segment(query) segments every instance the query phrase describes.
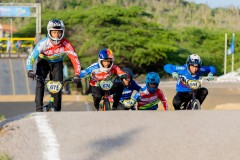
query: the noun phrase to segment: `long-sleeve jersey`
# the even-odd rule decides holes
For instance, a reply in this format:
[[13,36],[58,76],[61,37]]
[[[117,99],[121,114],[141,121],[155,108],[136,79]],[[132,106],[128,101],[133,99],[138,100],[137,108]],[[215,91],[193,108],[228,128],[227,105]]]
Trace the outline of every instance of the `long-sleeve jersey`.
[[90,66],[84,70],[82,70],[80,74],[80,78],[82,78],[90,76],[90,85],[93,86],[98,86],[98,82],[104,80],[105,80],[114,76],[118,76],[120,77],[124,75],[125,74],[127,74],[121,70],[118,66],[114,65],[112,67],[110,71],[108,72],[104,72],[100,70],[100,67],[98,63],[96,63],[98,62],[94,63]]
[[80,63],[78,59],[77,55],[73,47],[67,39],[63,38],[60,43],[56,45],[51,42],[50,38],[46,37],[44,38],[38,42],[35,47],[31,53],[28,57],[26,62],[26,66],[27,70],[33,70],[33,65],[36,59],[39,57],[49,62],[58,62],[62,61],[65,55],[66,54],[67,54],[73,64],[74,70],[75,75],[80,75],[81,68]]
[[188,71],[187,66],[186,64],[182,66],[178,66],[170,64],[166,64],[164,67],[164,70],[168,73],[172,74],[174,72],[178,73],[183,78],[179,79],[178,80],[176,86],[176,91],[179,92],[190,92],[191,90],[186,84],[186,80],[198,80],[200,76],[201,75],[205,73],[209,73],[210,72],[215,75],[216,71],[215,67],[211,66],[200,66],[200,67],[196,75],[190,75],[192,74]]
[[168,110],[168,106],[167,101],[161,89],[157,88],[157,89],[154,93],[150,93],[147,88],[146,86],[145,86],[141,88],[140,91],[135,93],[132,98],[133,99],[138,102],[137,107],[141,110],[147,110],[151,108],[152,109],[156,110],[158,107],[159,100],[160,101],[161,101],[165,110]]
[[133,79],[128,87],[124,87],[124,89],[122,93],[122,95],[120,99],[120,101],[126,100],[131,98],[133,91],[139,91],[141,88]]

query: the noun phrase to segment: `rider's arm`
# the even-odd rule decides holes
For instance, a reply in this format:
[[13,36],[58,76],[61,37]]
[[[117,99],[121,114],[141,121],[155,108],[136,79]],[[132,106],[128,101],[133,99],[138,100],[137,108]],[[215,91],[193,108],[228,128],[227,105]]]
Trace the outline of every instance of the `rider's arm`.
[[186,68],[183,66],[178,66],[170,64],[166,64],[164,67],[164,69],[167,73],[172,74],[174,72],[182,71]]
[[216,70],[214,66],[201,66],[200,69],[201,72],[209,73],[210,72],[213,74],[217,73],[216,72]]
[[97,62],[95,63],[94,63],[90,66],[84,70],[81,70],[80,74],[80,78],[84,78],[89,76],[92,72],[93,70],[99,68],[99,66]]
[[81,67],[79,60],[74,48],[73,47],[70,43],[69,41],[64,38],[64,43],[63,43],[65,46],[65,50],[68,56],[72,63],[74,68],[74,72],[75,76],[79,76],[80,75]]
[[140,92],[136,92],[132,97],[132,99],[136,102],[138,102],[140,99]]
[[32,49],[31,55],[30,53],[26,61],[26,68],[29,72],[29,70],[33,70],[33,65],[35,61],[38,57],[42,49],[42,47],[43,45],[41,44],[45,43],[45,42],[47,38],[45,38],[43,39],[37,43],[33,50]]
[[167,101],[162,91],[163,90],[157,89],[157,95],[158,97],[161,101],[165,110],[168,110],[168,106]]
[[129,85],[133,85],[132,86],[134,90],[138,91],[142,88],[135,82],[137,81],[132,80],[131,84]]
[[113,70],[115,74],[119,76],[121,80],[127,78],[127,74],[118,67],[119,66],[113,65],[112,70]]

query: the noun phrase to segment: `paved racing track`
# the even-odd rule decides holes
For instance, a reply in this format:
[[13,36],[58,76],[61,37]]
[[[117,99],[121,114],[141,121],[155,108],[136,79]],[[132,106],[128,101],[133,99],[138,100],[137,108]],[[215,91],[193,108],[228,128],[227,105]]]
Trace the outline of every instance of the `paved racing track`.
[[[24,81],[24,72],[20,71],[21,61],[7,60],[0,60],[0,90],[1,94],[0,99],[0,114],[5,114],[8,119],[0,123],[0,154],[7,154],[12,160],[122,160],[199,160],[240,160],[240,98],[240,87],[239,83],[225,83],[207,82],[202,84],[209,89],[209,94],[203,105],[203,110],[195,111],[174,111],[171,102],[175,92],[175,82],[161,82],[160,86],[169,102],[170,111],[119,111],[97,112],[93,111],[91,99],[83,96],[69,96],[76,100],[63,98],[63,111],[56,113],[34,113],[34,95],[33,97],[34,84],[25,80],[26,86],[20,81]],[[12,66],[14,68],[14,72],[9,72],[8,68]],[[25,93],[25,91],[31,95],[20,95],[20,93]],[[14,76],[18,76],[18,81],[14,80]],[[14,96],[7,97],[9,94],[13,94]]]
[[3,58],[5,59],[0,59],[0,95],[17,95],[30,94],[34,94],[35,84],[34,85],[35,82],[27,78],[26,74],[27,72],[25,67],[26,59],[24,58]]
[[2,128],[0,132],[0,151],[8,155],[13,159],[22,160],[113,160],[131,160],[135,159],[142,160],[154,160],[158,159],[169,160],[240,160],[240,126],[240,110],[201,110],[199,111],[120,111],[99,112],[89,111],[50,113],[33,113],[20,116],[1,123]]

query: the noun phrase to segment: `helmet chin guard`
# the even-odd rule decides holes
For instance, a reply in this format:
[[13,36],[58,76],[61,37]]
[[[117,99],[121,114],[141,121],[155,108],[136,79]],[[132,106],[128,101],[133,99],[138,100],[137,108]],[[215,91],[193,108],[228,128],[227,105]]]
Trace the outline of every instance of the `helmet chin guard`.
[[[113,52],[109,49],[106,48],[101,50],[100,51],[98,55],[98,63],[100,67],[100,71],[105,72],[109,72],[111,69],[113,65],[114,61],[114,57]],[[103,59],[104,60],[108,60],[106,59],[111,59],[112,61],[112,62],[108,68],[105,68],[102,64]]]
[[[152,93],[156,91],[160,82],[160,76],[155,72],[149,72],[146,77],[145,83],[146,81],[146,86],[149,92]],[[156,84],[156,87],[154,88],[150,87],[149,84],[149,83],[152,84]]]
[[[54,44],[59,44],[61,40],[62,40],[64,36],[65,28],[64,24],[61,20],[55,19],[54,20],[50,20],[48,23],[47,28],[47,34],[50,39],[51,39]],[[52,30],[57,30],[62,31],[62,34],[60,38],[53,38],[51,35],[51,31],[54,31]]]

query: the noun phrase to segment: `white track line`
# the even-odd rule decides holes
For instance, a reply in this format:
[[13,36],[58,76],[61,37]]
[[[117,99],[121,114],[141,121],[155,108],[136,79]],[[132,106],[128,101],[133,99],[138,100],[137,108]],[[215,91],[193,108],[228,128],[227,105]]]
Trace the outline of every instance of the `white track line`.
[[43,146],[43,158],[46,160],[60,160],[59,153],[59,145],[57,141],[56,137],[53,131],[48,122],[47,116],[43,114],[39,113],[41,114],[37,114],[34,118],[36,122],[38,130],[40,134],[41,139]]
[[86,101],[85,100],[86,110],[86,111],[90,111],[90,107],[88,102]]
[[9,57],[9,63],[10,71],[12,86],[12,94],[15,95],[15,89],[14,76],[12,64],[12,61]]
[[28,77],[26,73],[27,73],[27,70],[25,66],[26,65],[24,59],[22,58],[23,69],[24,71],[25,78],[26,84],[27,94],[30,95],[30,90]]

